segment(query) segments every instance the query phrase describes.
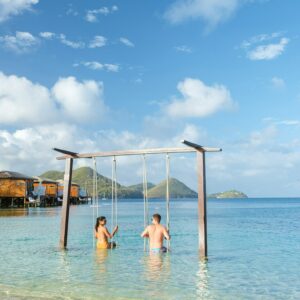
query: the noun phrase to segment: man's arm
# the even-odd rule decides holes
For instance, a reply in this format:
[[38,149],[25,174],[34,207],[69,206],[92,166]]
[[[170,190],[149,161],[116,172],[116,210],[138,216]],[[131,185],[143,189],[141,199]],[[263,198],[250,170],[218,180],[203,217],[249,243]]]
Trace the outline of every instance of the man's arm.
[[146,238],[149,237],[148,227],[147,226],[143,232],[142,232],[141,236],[142,238]]
[[164,226],[163,234],[166,240],[170,240],[171,237],[170,236],[168,231]]

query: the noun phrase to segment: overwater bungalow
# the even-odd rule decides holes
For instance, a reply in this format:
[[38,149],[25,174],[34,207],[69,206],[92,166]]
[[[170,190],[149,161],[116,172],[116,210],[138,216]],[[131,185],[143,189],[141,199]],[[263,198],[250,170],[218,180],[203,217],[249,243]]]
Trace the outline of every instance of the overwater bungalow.
[[[79,204],[80,202],[80,195],[79,190],[80,192],[80,186],[76,183],[72,182],[71,186],[70,197],[70,203],[73,204]],[[58,198],[61,202],[63,198],[63,193],[64,187],[63,182],[64,181],[60,180],[58,182]]]
[[0,171],[0,207],[18,207],[25,206],[31,202],[34,202],[33,197],[33,186],[34,178],[17,172],[9,171]]
[[53,206],[58,204],[57,197],[58,199],[58,183],[54,180],[44,178],[36,177],[35,176],[34,183],[34,194],[36,195],[37,199],[37,200],[41,206]]

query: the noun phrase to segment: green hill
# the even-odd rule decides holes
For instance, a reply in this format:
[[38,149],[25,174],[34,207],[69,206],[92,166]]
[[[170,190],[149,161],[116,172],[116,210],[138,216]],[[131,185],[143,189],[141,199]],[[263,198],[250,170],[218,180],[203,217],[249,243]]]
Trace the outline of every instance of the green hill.
[[[170,178],[169,185],[170,197],[173,198],[193,198],[197,197],[197,193],[186,186],[185,184],[178,180],[174,178]],[[166,180],[164,180],[149,190],[148,191],[148,197],[151,198],[162,198],[166,196]]]
[[[82,167],[77,169],[73,170],[72,181],[78,184],[83,188],[87,190],[89,195],[92,195],[93,185],[93,169],[89,167]],[[177,198],[186,198],[197,197],[197,193],[194,192],[181,182],[174,178],[170,178],[170,196]],[[123,186],[117,183],[118,195],[119,198],[143,198],[143,183],[129,186]],[[98,195],[101,197],[111,198],[111,179],[108,178],[98,173],[98,179],[97,183],[98,187]],[[155,186],[153,183],[148,182],[148,194],[149,198],[161,198],[165,197],[166,191],[166,181],[164,181],[159,184]],[[65,172],[53,171],[48,171],[40,175],[40,177],[45,178],[56,180],[62,180]]]
[[242,192],[235,190],[230,190],[228,191],[223,192],[219,193],[216,193],[208,195],[208,198],[216,198],[220,199],[231,198],[248,198],[248,196]]
[[[141,192],[143,192],[143,183],[138,184],[129,186],[127,187],[130,189],[131,189]],[[156,185],[150,182],[148,182],[147,185],[148,190],[154,187]]]
[[64,172],[53,170],[49,170],[51,171],[48,171],[40,175],[39,176],[39,177],[44,178],[55,180],[58,180],[63,179],[64,175]]

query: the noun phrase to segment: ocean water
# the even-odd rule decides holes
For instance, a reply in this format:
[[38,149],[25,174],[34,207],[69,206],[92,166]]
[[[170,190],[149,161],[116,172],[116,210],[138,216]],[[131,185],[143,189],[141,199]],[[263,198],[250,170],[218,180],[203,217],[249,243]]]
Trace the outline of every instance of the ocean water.
[[[198,255],[197,204],[195,199],[171,200],[171,252],[163,255],[150,255],[143,251],[144,244],[139,235],[143,229],[143,201],[120,200],[118,206],[119,210],[118,219],[120,231],[116,239],[119,246],[113,250],[94,250],[92,232],[94,224],[93,210],[89,205],[71,206],[68,246],[68,251],[60,251],[58,247],[61,208],[31,208],[27,210],[0,210],[0,299],[300,299],[300,199],[242,199],[208,200],[208,251],[209,257],[207,261],[200,260]],[[160,212],[165,221],[165,201],[153,199],[150,203],[150,213]],[[111,205],[109,201],[102,201],[99,213],[107,216],[109,225]]]

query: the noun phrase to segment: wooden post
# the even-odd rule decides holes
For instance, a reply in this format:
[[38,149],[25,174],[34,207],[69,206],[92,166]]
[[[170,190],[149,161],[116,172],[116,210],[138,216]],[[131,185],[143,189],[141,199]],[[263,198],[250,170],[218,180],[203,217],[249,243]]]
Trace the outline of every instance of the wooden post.
[[72,179],[73,158],[67,158],[66,161],[64,179],[63,199],[62,212],[61,222],[60,235],[60,247],[64,249],[67,245],[68,229],[69,216],[70,198],[71,183]]
[[203,151],[197,151],[198,178],[198,205],[199,227],[199,245],[200,257],[205,258],[206,258],[208,253],[207,248],[207,225],[206,202],[206,185],[205,162],[205,152]]

